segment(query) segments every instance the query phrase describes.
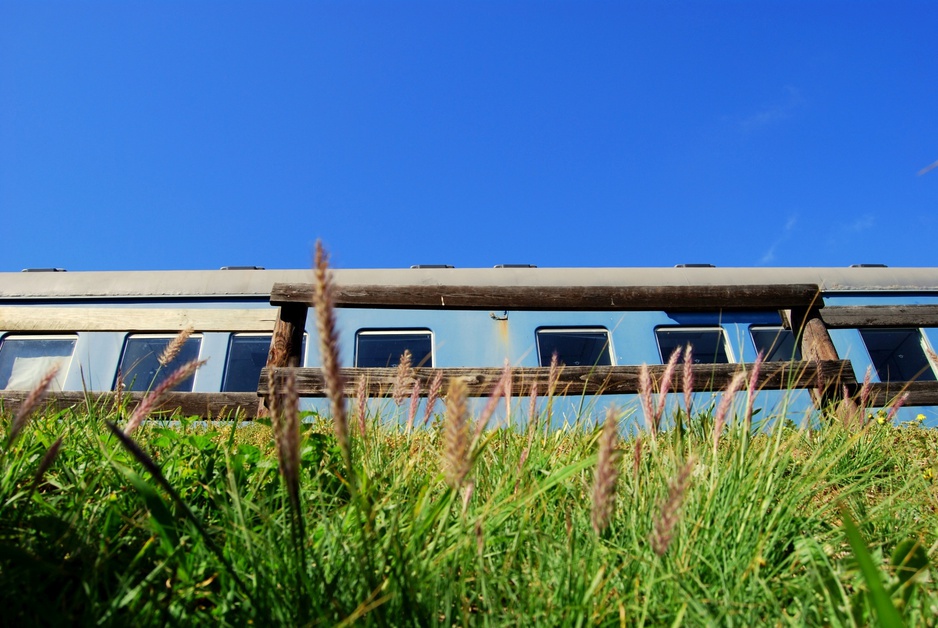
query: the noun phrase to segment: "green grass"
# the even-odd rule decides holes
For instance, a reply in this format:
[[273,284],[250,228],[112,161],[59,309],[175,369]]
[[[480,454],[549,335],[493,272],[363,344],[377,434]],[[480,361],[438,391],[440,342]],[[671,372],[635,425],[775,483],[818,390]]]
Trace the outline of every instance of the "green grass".
[[[271,428],[263,424],[143,424],[132,439],[160,469],[156,476],[107,428],[108,412],[94,408],[37,414],[0,456],[0,596],[4,623],[111,625],[219,624],[328,625],[357,622],[369,625],[825,625],[936,625],[938,598],[932,566],[938,541],[937,433],[914,426],[872,425],[863,430],[846,430],[838,422],[810,431],[778,426],[751,437],[731,421],[715,451],[707,417],[684,420],[685,428],[618,442],[614,510],[609,526],[597,533],[590,522],[600,429],[583,426],[558,431],[497,429],[486,432],[472,452],[472,468],[462,487],[450,488],[444,471],[445,419],[409,435],[398,426],[372,420],[364,437],[353,428],[351,474],[327,420],[304,424],[300,443],[299,508],[293,506],[280,471]],[[41,479],[35,477],[46,452],[61,437],[61,450]],[[666,537],[666,551],[656,553],[652,534]],[[689,472],[684,488],[673,486],[682,468]]]

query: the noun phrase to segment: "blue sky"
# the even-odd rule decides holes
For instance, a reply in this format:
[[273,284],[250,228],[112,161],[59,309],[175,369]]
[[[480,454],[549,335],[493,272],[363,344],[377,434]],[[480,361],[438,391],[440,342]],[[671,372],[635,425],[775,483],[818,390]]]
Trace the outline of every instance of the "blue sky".
[[277,268],[307,268],[315,239],[322,238],[338,267],[404,267],[422,262],[481,267],[502,263],[532,263],[542,266],[662,266],[701,261],[723,266],[836,266],[875,262],[898,266],[934,266],[938,232],[938,168],[920,175],[938,156],[938,2],[565,2],[561,1],[497,2],[80,2],[0,0],[0,271],[56,266],[76,270],[215,268],[246,264]]

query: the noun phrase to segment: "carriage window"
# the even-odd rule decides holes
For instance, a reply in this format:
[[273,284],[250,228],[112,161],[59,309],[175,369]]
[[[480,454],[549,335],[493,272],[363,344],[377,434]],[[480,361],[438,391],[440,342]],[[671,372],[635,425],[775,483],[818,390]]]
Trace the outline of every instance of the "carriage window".
[[[201,337],[196,335],[191,336],[186,340],[173,360],[164,366],[160,365],[159,358],[176,336],[168,334],[164,335],[131,335],[126,339],[119,368],[126,390],[131,391],[146,391],[151,390],[160,384],[175,370],[188,362],[198,358],[201,344]],[[173,390],[187,393],[193,389],[194,375],[179,383]]]
[[729,363],[729,360],[724,332],[721,328],[664,328],[655,329],[662,363],[666,362],[678,347],[683,348],[689,344],[692,348],[693,360],[695,364],[708,364]]
[[409,350],[412,357],[412,366],[417,367],[433,367],[432,350],[432,333],[428,330],[361,330],[356,333],[355,367],[376,368],[397,366],[405,350]]
[[571,366],[608,366],[612,364],[611,359],[610,342],[608,330],[601,328],[541,328],[536,331],[537,346],[540,366],[549,366],[552,360],[553,353],[557,353],[559,363]]
[[795,341],[795,335],[790,330],[779,327],[750,327],[750,333],[757,352],[761,352],[765,362],[783,361],[802,361],[802,354]]
[[910,328],[906,329],[860,329],[859,331],[881,381],[935,381],[936,377],[933,368],[925,354],[923,337],[919,329]]
[[[261,369],[266,365],[271,341],[271,334],[231,334],[222,388],[222,392],[250,392],[257,391]],[[304,333],[301,356],[305,356],[306,338]]]
[[59,370],[49,387],[54,390],[61,390],[69,363],[75,348],[76,336],[11,336],[4,337],[0,343],[0,389],[13,390],[29,390],[35,387],[39,382],[53,367],[58,366]]

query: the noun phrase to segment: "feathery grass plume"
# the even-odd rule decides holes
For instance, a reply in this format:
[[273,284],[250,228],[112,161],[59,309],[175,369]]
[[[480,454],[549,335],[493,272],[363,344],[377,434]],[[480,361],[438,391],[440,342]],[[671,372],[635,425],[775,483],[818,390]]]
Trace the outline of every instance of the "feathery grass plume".
[[428,424],[431,418],[442,387],[443,379],[443,371],[437,370],[431,380],[427,398],[423,424],[424,428]]
[[607,411],[603,428],[599,441],[599,448],[597,465],[595,471],[592,499],[591,519],[592,527],[597,534],[601,534],[608,526],[614,513],[616,492],[616,485],[619,475],[619,463],[620,453],[617,447],[618,439],[618,426],[617,409],[611,405]]
[[137,406],[131,415],[124,429],[125,435],[130,435],[151,412],[156,408],[163,396],[181,382],[194,374],[206,361],[193,360],[184,364],[174,371],[155,388],[146,395]]
[[677,347],[672,353],[666,365],[659,388],[659,392],[658,405],[654,412],[655,431],[657,432],[660,428],[661,420],[665,408],[667,395],[669,391],[676,367],[682,351],[682,347]]
[[758,380],[763,361],[763,352],[759,351],[756,360],[753,365],[748,384],[746,412],[744,418],[745,427],[747,431],[751,430],[753,411],[754,413],[754,402],[757,390]]
[[317,240],[315,248],[313,305],[315,309],[323,376],[327,395],[330,400],[332,416],[337,439],[348,471],[352,470],[351,450],[349,440],[349,433],[345,403],[343,379],[340,368],[338,335],[334,304],[334,284],[328,264],[328,258],[321,241]]
[[511,379],[511,369],[508,361],[506,358],[501,376],[493,388],[485,407],[480,415],[472,443],[478,442],[481,435],[487,426],[497,406],[500,397],[510,391]]
[[694,365],[692,353],[692,346],[688,343],[684,352],[683,375],[683,391],[685,407],[687,414],[688,420],[690,419],[692,402],[692,398],[694,387]]
[[51,466],[58,455],[64,437],[60,436],[48,449],[41,460],[34,477],[30,492],[34,492],[42,482],[45,474]]
[[872,366],[868,366],[859,392],[859,397],[860,405],[858,410],[861,420],[861,425],[865,428],[869,421],[867,417],[867,409],[872,387]]
[[194,328],[190,326],[180,331],[166,347],[158,358],[159,364],[164,367],[171,363],[178,355],[182,347],[194,331]]
[[407,433],[410,433],[413,429],[414,423],[418,408],[420,396],[420,386],[419,381],[414,381],[412,391],[410,397],[410,402],[408,410],[408,418],[406,428]]
[[357,399],[357,418],[359,433],[360,437],[364,437],[366,433],[367,394],[367,384],[365,375],[361,374],[358,379],[356,395]]
[[528,420],[528,426],[536,429],[539,416],[537,411],[538,391],[537,381],[532,384],[532,385],[529,397]]
[[409,383],[412,377],[412,353],[407,349],[405,349],[399,360],[396,378],[392,393],[392,398],[395,405],[400,406],[403,402],[404,398],[408,395]]
[[7,447],[12,446],[35,408],[39,405],[59,371],[61,365],[55,364],[49,369],[27,396],[18,410],[13,420],[7,440]]
[[275,376],[275,369],[271,368],[267,370],[267,385],[268,387],[267,402],[268,415],[271,419],[275,437],[279,430],[280,412],[280,405],[279,392]]
[[469,446],[469,429],[467,405],[467,390],[465,382],[459,379],[452,379],[446,398],[446,413],[444,425],[444,440],[443,465],[444,475],[447,485],[456,490],[462,487],[470,467]]
[[650,539],[652,548],[657,556],[663,557],[674,538],[674,529],[679,518],[680,508],[685,496],[688,487],[691,474],[696,463],[692,456],[669,484],[668,498],[660,503],[658,516],[654,523],[653,530]]
[[647,426],[653,437],[656,437],[657,431],[657,427],[655,423],[655,413],[652,398],[652,380],[648,365],[644,362],[641,367],[639,381],[639,394],[645,420]]
[[557,351],[553,351],[548,373],[547,395],[546,426],[550,425],[552,421],[552,411],[553,399],[556,392],[557,383],[559,379],[560,369],[559,357]]
[[908,392],[905,392],[895,399],[891,405],[889,412],[887,416],[887,422],[891,422],[895,417],[898,412],[905,404],[908,400],[910,395]]
[[299,396],[297,390],[295,370],[288,370],[284,379],[283,414],[279,432],[277,436],[277,442],[280,471],[288,490],[289,497],[296,513],[299,513],[299,498],[300,438],[299,403]]
[[745,373],[739,370],[734,376],[723,393],[722,397],[714,418],[713,431],[713,443],[714,455],[716,455],[720,438],[736,393],[738,392],[745,378]]

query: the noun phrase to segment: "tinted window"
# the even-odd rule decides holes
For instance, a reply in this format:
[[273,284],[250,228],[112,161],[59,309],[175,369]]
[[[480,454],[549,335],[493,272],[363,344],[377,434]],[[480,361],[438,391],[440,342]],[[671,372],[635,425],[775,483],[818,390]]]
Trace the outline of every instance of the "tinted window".
[[601,328],[597,329],[581,329],[559,328],[557,329],[538,329],[536,333],[539,361],[540,366],[549,366],[552,360],[552,356],[556,351],[559,363],[571,366],[611,366],[611,354],[609,348],[609,335],[607,330]]
[[248,392],[257,390],[261,369],[266,365],[271,339],[271,335],[232,335],[230,339],[222,391],[227,392]]
[[[174,359],[164,367],[159,364],[159,357],[175,337],[171,335],[141,335],[139,336],[129,336],[126,340],[119,368],[127,391],[148,391],[156,387],[170,374],[184,364],[198,358],[202,337],[191,336],[187,339]],[[193,389],[194,375],[179,383],[173,390],[187,392]]]
[[75,348],[76,336],[6,336],[0,343],[0,389],[17,390],[31,390],[51,368],[58,365],[59,370],[51,385],[53,389],[60,390],[65,377],[65,371]]
[[390,367],[397,366],[405,350],[409,350],[412,356],[412,365],[416,367],[432,367],[432,338],[429,330],[407,331],[398,330],[394,331],[374,330],[376,331],[359,331],[356,336],[355,366],[370,368]]
[[692,348],[693,360],[695,364],[713,364],[729,362],[723,330],[719,328],[658,328],[656,334],[662,363],[666,362],[678,347],[683,348],[689,344]]
[[756,351],[762,353],[764,361],[798,361],[802,360],[801,352],[795,341],[795,335],[790,330],[779,327],[752,327],[750,331]]
[[860,333],[881,381],[934,381],[936,377],[924,351],[922,335],[918,329],[860,329]]

